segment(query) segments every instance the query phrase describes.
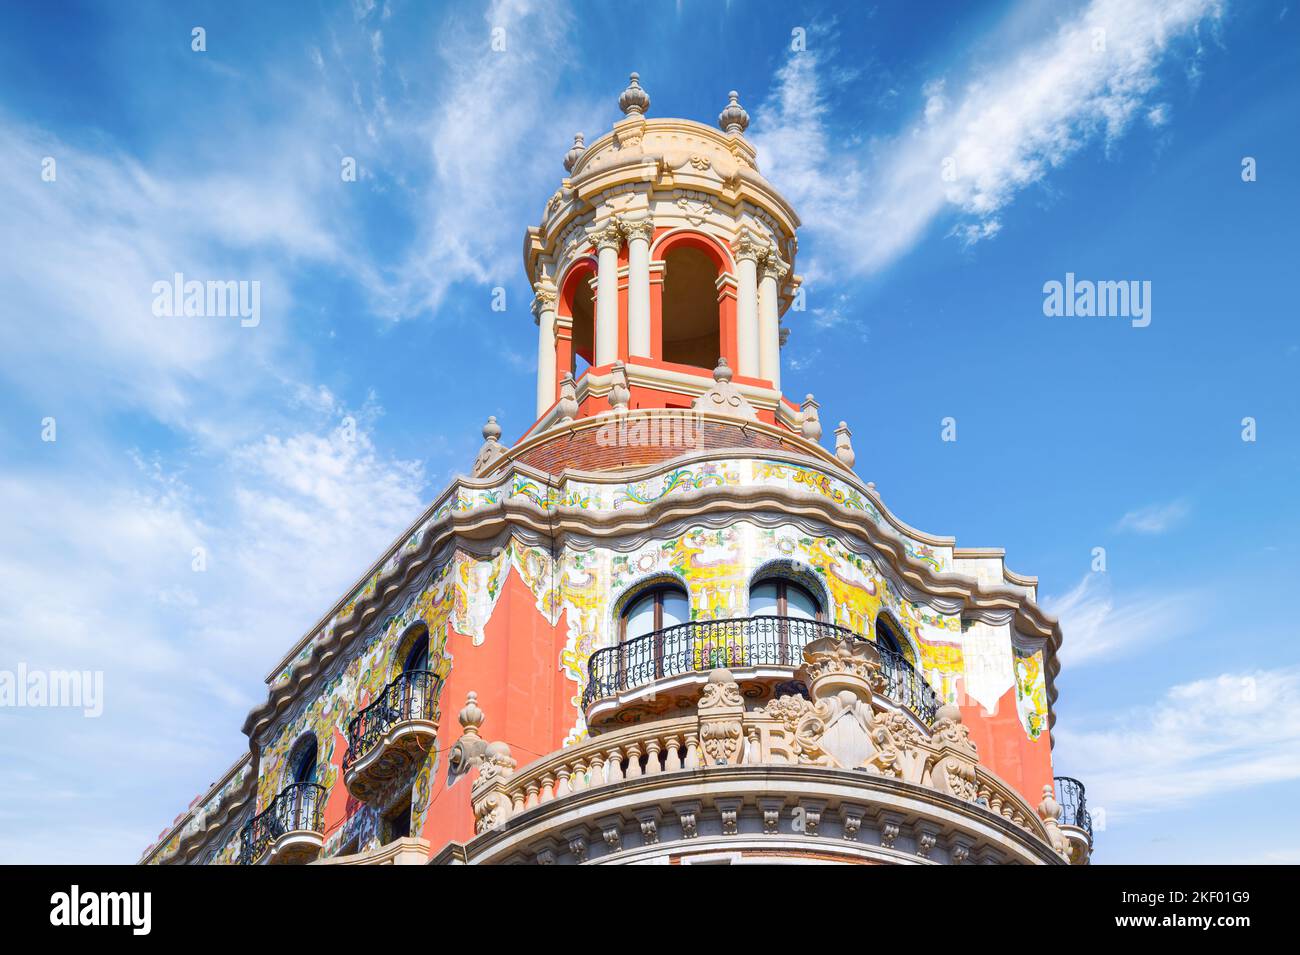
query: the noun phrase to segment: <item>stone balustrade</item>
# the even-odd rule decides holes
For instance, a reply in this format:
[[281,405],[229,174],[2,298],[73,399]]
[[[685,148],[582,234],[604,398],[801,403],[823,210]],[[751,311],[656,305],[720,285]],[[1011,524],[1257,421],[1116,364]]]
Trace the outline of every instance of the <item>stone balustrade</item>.
[[1072,861],[1068,845],[1057,823],[1061,807],[1047,797],[1036,811],[1016,790],[978,764],[978,753],[955,705],[941,706],[931,727],[903,708],[890,709],[873,693],[881,679],[879,657],[871,643],[828,636],[807,645],[804,666],[810,680],[809,697],[786,695],[750,709],[728,669],[714,669],[703,687],[693,714],[649,721],[596,735],[517,770],[506,743],[484,743],[477,735],[484,716],[471,702],[462,721],[467,733],[453,758],[462,770],[479,769],[471,794],[478,834],[505,828],[512,820],[555,801],[603,787],[622,787],[647,777],[706,773],[714,767],[810,767],[859,773],[921,792],[930,791],[969,805],[972,812],[993,814],[1049,848],[1063,861]]

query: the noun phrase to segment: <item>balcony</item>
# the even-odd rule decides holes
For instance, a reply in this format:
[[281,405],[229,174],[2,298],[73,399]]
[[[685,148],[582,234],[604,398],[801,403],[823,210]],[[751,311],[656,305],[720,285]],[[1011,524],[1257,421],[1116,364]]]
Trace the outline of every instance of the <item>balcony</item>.
[[433,746],[437,731],[437,701],[442,678],[433,671],[421,670],[404,672],[386,687],[377,698],[350,722],[347,731],[348,749],[343,762],[345,784],[352,795],[361,800],[369,799],[394,780],[415,768]]
[[[594,704],[661,681],[724,667],[740,676],[748,670],[788,669],[787,679],[804,664],[804,649],[812,642],[826,637],[867,642],[846,628],[815,620],[770,616],[689,622],[595,651],[588,662],[588,680],[582,699],[584,712],[590,712]],[[880,694],[904,708],[928,726],[933,724],[940,701],[929,684],[902,655],[877,645],[880,661]]]
[[287,785],[267,808],[248,822],[241,833],[239,864],[287,864],[311,862],[320,851],[323,840],[323,810],[325,799],[325,787],[315,783],[300,782]]
[[1061,809],[1058,823],[1070,846],[1071,861],[1085,860],[1090,856],[1093,842],[1093,829],[1091,816],[1087,807],[1085,786],[1077,779],[1066,776],[1054,777],[1055,798]]

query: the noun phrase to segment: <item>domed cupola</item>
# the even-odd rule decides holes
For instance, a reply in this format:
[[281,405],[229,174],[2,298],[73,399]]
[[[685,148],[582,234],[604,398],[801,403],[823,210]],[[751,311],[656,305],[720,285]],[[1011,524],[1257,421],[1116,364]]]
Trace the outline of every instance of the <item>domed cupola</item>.
[[780,377],[781,315],[788,308],[801,281],[794,271],[799,219],[789,204],[760,173],[754,147],[743,137],[750,119],[734,90],[715,127],[691,120],[647,117],[651,99],[635,72],[617,101],[623,117],[589,145],[580,133],[562,160],[567,176],[545,206],[541,224],[527,230],[524,263],[535,290],[534,312],[539,326],[537,400],[538,427],[549,427],[577,402],[577,418],[609,410],[611,393],[629,392],[627,408],[687,408],[711,390],[721,358],[732,373],[730,384],[763,422],[799,429],[799,407],[782,398]]

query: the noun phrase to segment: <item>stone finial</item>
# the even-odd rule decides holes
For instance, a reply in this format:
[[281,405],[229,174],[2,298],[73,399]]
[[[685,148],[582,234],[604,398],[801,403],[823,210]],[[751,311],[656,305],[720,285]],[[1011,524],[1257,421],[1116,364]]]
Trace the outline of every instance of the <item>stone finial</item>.
[[496,420],[495,416],[490,416],[482,429],[484,442],[476,457],[473,468],[473,475],[478,476],[484,473],[498,460],[506,453],[506,449],[499,441],[502,431]]
[[732,89],[729,93],[729,103],[721,112],[718,119],[721,128],[730,135],[739,136],[743,134],[749,123],[749,116],[747,112],[738,102],[738,92]]
[[487,744],[480,735],[479,730],[485,719],[485,714],[478,705],[476,692],[471,691],[467,695],[466,706],[459,712],[459,720],[462,727],[462,735],[452,747],[449,754],[449,768],[452,774],[461,774],[481,764]]
[[639,73],[633,72],[630,76],[629,86],[623,91],[619,98],[619,107],[626,116],[643,116],[650,106],[650,96],[639,86]]
[[576,397],[576,385],[572,373],[566,373],[561,381],[560,388],[560,397],[557,404],[558,420],[561,424],[572,422],[578,413],[579,407]]
[[563,158],[563,165],[567,173],[572,173],[574,167],[586,150],[583,133],[579,132],[575,134],[573,144]]
[[714,386],[692,402],[692,409],[756,421],[758,417],[756,411],[740,391],[732,383],[732,371],[724,357],[720,357],[717,365],[714,370]]
[[459,713],[458,718],[462,728],[463,736],[479,737],[479,730],[485,719],[485,715],[477,703],[477,693],[471,690],[467,695],[467,701],[465,706]]
[[608,397],[611,407],[615,413],[627,413],[629,406],[631,394],[625,364],[621,361],[614,361],[611,372],[611,385]]
[[812,394],[807,394],[801,406],[800,428],[802,436],[809,441],[817,442],[821,438],[823,431],[818,414],[819,405]]
[[1042,799],[1037,808],[1038,814],[1045,822],[1049,820],[1055,822],[1060,818],[1061,808],[1055,797],[1053,786],[1044,784]]
[[851,443],[851,433],[845,421],[841,421],[835,431],[836,439],[835,453],[840,462],[850,469],[854,466],[856,458]]

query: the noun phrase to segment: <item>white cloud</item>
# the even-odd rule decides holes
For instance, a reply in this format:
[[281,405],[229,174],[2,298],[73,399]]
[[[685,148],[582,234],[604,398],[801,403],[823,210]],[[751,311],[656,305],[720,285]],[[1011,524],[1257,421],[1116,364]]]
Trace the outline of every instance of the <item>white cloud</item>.
[[[358,413],[356,431],[344,426],[265,436],[220,462],[202,493],[156,460],[126,455],[67,466],[63,473],[8,474],[0,482],[0,575],[16,598],[0,625],[0,659],[6,669],[25,662],[30,668],[96,670],[104,673],[104,713],[96,720],[66,710],[28,709],[5,711],[0,764],[40,784],[0,788],[1,861],[131,861],[183,805],[176,792],[196,792],[247,745],[237,730],[246,711],[265,692],[260,682],[269,663],[294,643],[423,509],[424,481],[420,465],[381,454],[373,442],[366,413]],[[206,571],[193,570],[194,547],[205,549]],[[42,841],[20,833],[44,832]]]
[[1300,778],[1300,666],[1230,673],[1173,686],[1156,702],[1116,715],[1097,728],[1089,728],[1086,720],[1077,717],[1055,729],[1058,754],[1067,754],[1071,770],[1086,781],[1090,806],[1104,811],[1109,819],[1185,806],[1204,796]]
[[1180,628],[1188,626],[1193,620],[1194,601],[1191,594],[1137,592],[1119,599],[1113,593],[1108,574],[1091,573],[1084,576],[1077,586],[1061,597],[1046,597],[1043,607],[1060,619],[1063,633],[1063,640],[1060,656],[1063,666],[1072,667],[1146,649],[1177,634]]
[[1152,505],[1126,512],[1116,525],[1116,530],[1122,532],[1127,531],[1147,535],[1156,535],[1164,533],[1183,521],[1190,511],[1190,506],[1187,501],[1178,500],[1163,504]]
[[[418,126],[431,163],[432,178],[419,199],[426,204],[425,227],[388,291],[394,318],[437,307],[458,281],[503,287],[519,273],[519,243],[525,223],[539,219],[544,202],[563,174],[561,159],[582,116],[590,123],[595,109],[557,95],[558,83],[568,62],[570,15],[556,5],[525,0],[494,0],[480,17],[458,18],[448,24],[438,50],[446,74],[432,113]],[[493,28],[505,29],[505,51],[494,51],[488,42]],[[615,95],[606,95],[603,102],[613,107]]]
[[[957,218],[949,232],[968,244],[998,234],[1002,212],[1020,191],[1037,182],[1092,140],[1113,143],[1138,116],[1157,124],[1167,121],[1167,108],[1146,102],[1157,86],[1160,66],[1172,47],[1221,15],[1221,0],[1093,0],[1048,36],[1005,43],[1006,54],[987,65],[981,58],[962,85],[947,77],[924,84],[924,109],[909,129],[865,147],[854,136],[839,143],[830,106],[832,95],[857,96],[860,77],[846,88],[835,80],[828,52],[834,44],[824,35],[806,52],[792,54],[778,72],[774,94],[756,111],[753,133],[765,174],[791,197],[812,233],[829,237],[817,252],[863,274],[881,270],[912,248],[939,217]],[[1014,25],[1029,15],[1023,7],[1007,18]]]

